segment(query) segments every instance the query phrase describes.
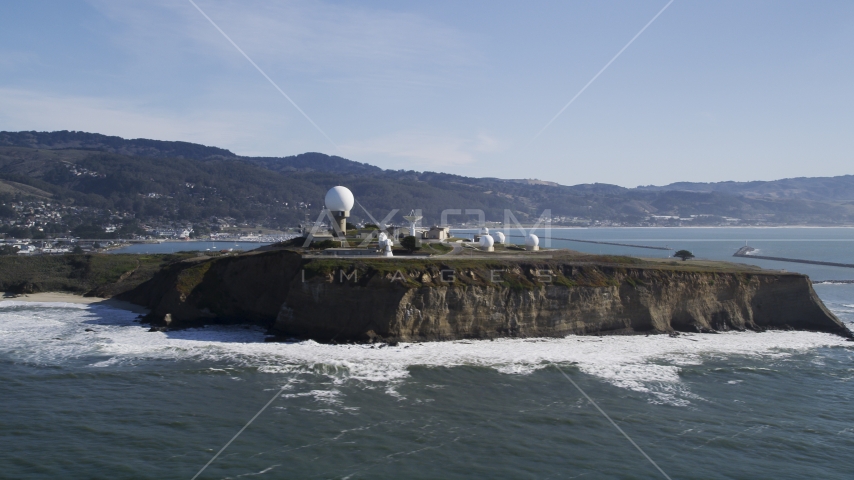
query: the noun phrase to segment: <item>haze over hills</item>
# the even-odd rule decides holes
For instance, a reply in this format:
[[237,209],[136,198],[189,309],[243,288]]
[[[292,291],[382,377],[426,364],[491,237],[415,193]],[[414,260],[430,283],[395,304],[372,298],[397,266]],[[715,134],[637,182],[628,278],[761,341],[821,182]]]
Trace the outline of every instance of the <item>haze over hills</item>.
[[[189,143],[139,139],[130,140],[90,133],[61,131],[57,132],[0,132],[0,199],[5,203],[33,199],[80,207],[80,212],[53,229],[57,231],[77,225],[130,222],[189,222],[202,226],[222,217],[234,222],[280,228],[302,223],[307,215],[313,220],[319,215],[323,197],[329,187],[341,184],[350,187],[359,202],[380,221],[392,209],[402,210],[392,221],[403,222],[399,216],[420,208],[427,223],[437,223],[443,209],[483,209],[489,221],[504,221],[504,209],[509,209],[521,222],[533,222],[548,208],[555,225],[831,225],[854,224],[854,176],[789,179],[765,182],[681,183],[633,188],[598,183],[567,186],[533,179],[517,180],[466,177],[444,173],[389,170],[317,152],[285,157],[243,157],[224,149]],[[370,221],[359,205],[352,214],[355,221]],[[465,221],[460,215],[451,221]]]

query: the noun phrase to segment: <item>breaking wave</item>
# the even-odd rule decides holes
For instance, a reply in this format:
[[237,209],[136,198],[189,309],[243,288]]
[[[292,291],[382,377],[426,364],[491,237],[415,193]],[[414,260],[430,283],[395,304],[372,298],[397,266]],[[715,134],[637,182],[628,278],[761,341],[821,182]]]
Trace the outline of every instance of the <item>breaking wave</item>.
[[575,366],[582,372],[618,387],[648,394],[651,402],[686,406],[694,397],[679,378],[683,367],[702,364],[706,359],[722,360],[735,355],[778,359],[818,348],[850,346],[843,338],[831,334],[783,331],[759,333],[750,332],[638,336],[571,336],[564,338],[508,339],[400,344],[396,346],[376,345],[331,345],[308,341],[289,343],[265,343],[262,329],[237,326],[222,326],[167,332],[152,332],[135,321],[134,313],[103,306],[56,303],[30,303],[9,301],[0,303],[0,355],[16,361],[45,365],[79,364],[88,368],[122,367],[153,360],[181,360],[224,363],[230,367],[255,369],[266,373],[294,375],[307,374],[327,376],[333,383],[359,382],[370,388],[384,388],[392,395],[398,395],[393,386],[410,377],[410,367],[473,367],[490,368],[507,375],[525,375],[547,367],[552,363]]

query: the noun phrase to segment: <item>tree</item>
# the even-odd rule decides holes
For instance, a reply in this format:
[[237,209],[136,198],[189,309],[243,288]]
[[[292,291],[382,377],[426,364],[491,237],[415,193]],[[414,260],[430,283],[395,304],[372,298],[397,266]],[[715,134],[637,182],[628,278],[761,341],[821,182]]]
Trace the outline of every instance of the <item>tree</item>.
[[0,255],[15,255],[20,250],[16,247],[11,245],[2,245],[4,246],[0,246]]
[[199,224],[194,224],[190,233],[190,238],[206,237],[210,235],[211,230],[207,227],[203,225]]
[[[309,248],[314,249],[321,249],[334,248],[340,246],[340,242],[335,241],[326,239],[321,241],[314,241],[311,243]],[[304,241],[303,239],[299,239],[300,241]]]
[[418,240],[415,236],[406,236],[400,242],[403,247],[410,252],[417,251],[420,247]]
[[73,248],[71,253],[74,254],[83,254],[85,253],[83,249],[78,245]]
[[90,225],[80,225],[74,228],[71,232],[73,235],[79,238],[90,239],[101,239],[114,238],[116,237],[115,232],[110,233],[106,233],[104,229],[98,226],[89,224]]
[[9,229],[8,234],[10,237],[20,239],[31,238],[32,234],[29,228],[23,227],[13,227]]
[[694,258],[694,256],[691,251],[685,250],[680,250],[675,253],[674,253],[673,257],[677,257],[682,259],[684,261],[688,260],[686,259]]
[[[123,224],[115,233],[117,238],[133,238],[134,235],[145,235],[145,230],[141,228],[138,222],[136,220]],[[193,229],[199,228],[194,225]],[[195,232],[191,232],[191,236]]]
[[7,205],[3,204],[4,205],[0,205],[0,218],[14,218],[17,216],[17,212],[11,207]]

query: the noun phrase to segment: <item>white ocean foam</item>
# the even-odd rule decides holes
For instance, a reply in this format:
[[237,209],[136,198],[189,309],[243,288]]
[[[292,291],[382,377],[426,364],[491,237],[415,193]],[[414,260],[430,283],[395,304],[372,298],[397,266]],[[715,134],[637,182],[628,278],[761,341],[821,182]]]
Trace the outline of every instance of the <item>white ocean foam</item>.
[[[294,343],[265,343],[262,329],[239,327],[211,327],[171,332],[152,332],[133,321],[136,314],[106,307],[71,304],[1,302],[0,307],[0,354],[22,361],[39,364],[58,364],[90,358],[90,367],[119,367],[153,359],[215,361],[230,368],[255,368],[262,372],[286,374],[294,381],[301,374],[323,375],[336,384],[355,381],[368,388],[382,388],[389,394],[402,398],[395,388],[409,376],[410,366],[423,366],[429,368],[467,366],[490,368],[505,374],[529,374],[553,363],[576,366],[579,370],[618,387],[648,394],[651,401],[683,406],[696,399],[680,380],[681,369],[710,359],[725,360],[734,355],[777,359],[822,347],[851,346],[844,339],[831,334],[783,331],[709,334],[593,337],[573,336],[557,339],[500,339],[493,341],[438,342],[397,345],[393,347],[372,345],[330,345],[309,341]],[[316,400],[334,404],[340,392],[334,394],[309,392]]]
[[306,392],[291,394],[283,394],[281,398],[288,398],[311,397],[316,401],[334,406],[339,406],[343,403],[340,398],[342,395],[340,391],[334,389],[332,390],[313,390]]
[[4,300],[0,304],[0,311],[11,310],[18,309],[24,307],[58,308],[65,309],[75,309],[86,310],[90,308],[91,304],[79,303],[57,302],[34,302],[26,301]]

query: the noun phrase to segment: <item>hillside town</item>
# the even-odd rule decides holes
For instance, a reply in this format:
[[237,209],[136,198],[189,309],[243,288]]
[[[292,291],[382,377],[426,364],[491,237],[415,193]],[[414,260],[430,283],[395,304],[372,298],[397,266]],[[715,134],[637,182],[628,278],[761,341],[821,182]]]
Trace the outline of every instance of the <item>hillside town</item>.
[[[131,212],[95,208],[50,200],[20,197],[0,204],[0,254],[14,254],[25,255],[79,253],[111,250],[134,243],[158,243],[168,241],[197,241],[274,243],[292,238],[298,230],[297,226],[284,230],[272,230],[261,225],[240,222],[232,217],[211,217],[201,222],[158,218],[141,221]],[[760,226],[772,224],[771,220],[743,219],[706,214],[684,215],[648,215],[636,224],[602,219],[556,215],[543,220],[554,227],[591,227],[595,228],[636,226],[642,227],[729,226]],[[453,227],[470,228],[471,224],[461,223]],[[496,221],[486,223],[497,227]]]
[[55,201],[37,200],[19,200],[0,204],[0,254],[18,254],[23,255],[46,254],[83,253],[113,249],[135,243],[158,243],[166,241],[201,241],[274,243],[292,238],[293,234],[265,229],[257,225],[242,224],[229,217],[222,218],[212,217],[206,222],[193,223],[184,221],[173,221],[139,222],[129,213],[63,204]]

